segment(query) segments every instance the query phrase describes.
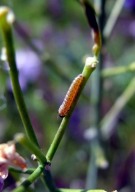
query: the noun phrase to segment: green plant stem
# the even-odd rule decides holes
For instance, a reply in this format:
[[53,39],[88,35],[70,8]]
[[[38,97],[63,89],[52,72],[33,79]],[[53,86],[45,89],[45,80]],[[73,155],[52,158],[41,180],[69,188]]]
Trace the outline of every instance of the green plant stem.
[[110,36],[116,22],[119,16],[124,4],[125,0],[117,0],[113,8],[112,7],[112,11],[108,19],[104,28],[103,35],[104,33],[104,36],[106,39]]
[[47,161],[50,161],[51,162],[57,149],[62,138],[64,134],[65,130],[67,126],[71,115],[75,107],[80,95],[81,94],[84,87],[92,72],[95,70],[97,62],[97,59],[93,57],[90,61],[89,65],[87,65],[85,64],[82,74],[84,77],[84,81],[80,89],[75,101],[74,102],[71,108],[73,108],[69,111],[71,112],[67,116],[63,118],[61,123],[55,136],[52,143],[51,144],[50,148],[49,148],[47,153],[46,156]]
[[44,166],[40,165],[39,165],[31,175],[23,182],[20,186],[13,190],[13,192],[24,192],[28,190],[26,190],[36,179],[40,178],[39,177],[42,173],[44,169]]
[[103,67],[104,63],[104,51],[105,41],[104,37],[103,32],[104,27],[106,18],[106,12],[105,8],[106,4],[106,0],[100,0],[100,10],[99,21],[99,25],[101,37],[102,45],[102,49],[100,50],[99,59],[99,66],[98,64],[96,72],[97,74],[96,76],[97,80],[96,78],[97,88],[97,93],[96,98],[97,96],[97,102],[95,106],[96,108],[96,114],[97,116],[96,121],[97,119],[95,126],[96,127],[99,129],[100,127],[100,121],[102,117],[102,109],[103,93],[103,86],[104,80],[101,75],[101,72],[104,66]]
[[88,189],[88,188],[91,189],[95,188],[95,187],[97,183],[97,168],[98,170],[96,163],[95,150],[95,146],[93,140],[94,142],[94,138],[90,143],[90,156],[88,168],[87,173],[85,188]]
[[61,123],[55,136],[52,143],[51,144],[51,145],[47,152],[46,157],[47,161],[50,161],[51,163],[51,159],[52,160],[55,153],[64,134],[66,128],[69,120],[69,117],[64,117],[66,118],[63,118]]
[[101,122],[101,132],[104,139],[109,139],[113,130],[116,126],[115,125],[117,121],[118,116],[127,103],[135,93],[135,78],[133,78],[127,87],[124,91],[119,97],[113,105],[109,112],[108,111],[106,116],[105,114],[105,116]]
[[53,179],[51,175],[50,170],[44,169],[43,174],[44,179],[48,188],[50,192],[62,192],[58,189],[57,189],[54,183]]
[[[43,176],[44,180],[43,180],[46,184],[50,192],[56,192],[60,191],[55,187],[53,180],[51,176],[50,170],[47,168],[50,166],[47,161],[44,155],[36,145],[35,145],[31,142],[22,134],[18,134],[17,136],[16,134],[15,140],[20,143],[25,147],[31,151],[36,155],[36,157],[44,168],[43,171]],[[34,172],[34,178],[36,177],[36,174],[39,174],[39,171]],[[29,178],[23,183],[27,183]],[[26,188],[29,186],[25,185],[25,189]],[[21,185],[21,189],[22,191],[22,187]],[[31,174],[32,175],[33,175],[33,173]],[[33,178],[32,176],[31,177]]]
[[34,154],[41,164],[45,166],[45,165],[47,162],[47,161],[44,155],[41,151],[35,144],[31,142],[22,134],[18,134],[15,136],[15,140],[21,144]]
[[22,185],[15,190],[16,191],[25,191],[28,186],[36,179],[40,176],[42,172],[46,162],[46,159],[39,149],[38,150],[39,145],[35,134],[28,115],[26,107],[24,101],[21,89],[19,84],[18,77],[18,73],[16,65],[15,57],[15,53],[13,43],[12,31],[11,27],[12,23],[9,23],[7,19],[7,15],[8,15],[10,11],[7,7],[4,7],[0,10],[2,10],[0,13],[0,22],[3,34],[5,44],[7,53],[7,59],[9,64],[10,70],[10,75],[12,83],[14,96],[15,98],[18,109],[19,112],[27,135],[30,141],[26,140],[25,147],[27,144],[27,148],[34,152],[37,157],[42,165],[39,165],[37,169],[24,181]]
[[[99,58],[99,65],[97,66],[97,70],[95,72],[95,76],[92,77],[91,94],[91,103],[93,104],[91,109],[92,109],[91,115],[92,117],[92,123],[94,127],[99,128],[99,125],[102,114],[102,95],[103,83],[103,79],[101,75],[101,73],[103,66],[103,57],[102,48],[99,53],[100,53]],[[104,45],[104,41],[103,30],[105,19],[105,6],[106,0],[102,0],[98,1],[95,0],[94,3],[99,12],[99,21],[101,37],[102,44]]]
[[90,158],[91,156],[90,160],[87,174],[88,177],[86,179],[86,189],[92,189],[96,188],[97,184],[97,176],[98,168],[103,169],[104,169],[108,167],[108,163],[105,156],[104,152],[101,146],[100,145],[99,140],[97,136],[97,134],[95,137],[90,140]]
[[104,78],[113,76],[127,73],[128,72],[134,72],[135,70],[135,62],[132,63],[127,66],[122,66],[110,68],[102,70],[102,75]]
[[[96,131],[98,136],[91,141],[89,143],[90,159],[89,158],[88,169],[86,179],[86,185],[85,183],[86,189],[89,189],[96,188],[97,178],[97,166],[96,162],[98,159],[95,148],[95,145],[98,149],[100,148],[103,154],[103,150],[100,145],[100,122],[102,115],[102,102],[103,98],[102,94],[103,90],[103,79],[101,75],[101,73],[103,66],[103,62],[104,56],[102,50],[102,48],[99,53],[100,53],[99,58],[99,64],[96,69],[95,74],[92,78],[91,91],[90,99],[92,104],[90,112],[90,116],[92,125]],[[106,0],[95,0],[94,3],[95,7],[98,9],[99,13],[99,25],[101,37],[102,44],[104,47],[104,41],[103,30],[106,16],[105,9]],[[96,146],[95,144],[96,142]]]
[[33,173],[35,169],[33,168],[29,168],[25,170],[18,169],[13,167],[9,167],[9,172],[13,172],[23,174],[32,174]]
[[30,121],[25,104],[22,93],[19,83],[18,77],[18,73],[16,65],[15,55],[13,39],[12,34],[11,24],[9,24],[6,20],[7,14],[6,16],[2,16],[4,17],[1,26],[3,34],[5,45],[7,53],[7,58],[9,65],[10,69],[9,71],[10,77],[12,82],[13,92],[17,106],[18,110],[22,120],[23,124],[25,128],[25,130],[30,140],[38,146],[39,146],[38,143],[37,139]]

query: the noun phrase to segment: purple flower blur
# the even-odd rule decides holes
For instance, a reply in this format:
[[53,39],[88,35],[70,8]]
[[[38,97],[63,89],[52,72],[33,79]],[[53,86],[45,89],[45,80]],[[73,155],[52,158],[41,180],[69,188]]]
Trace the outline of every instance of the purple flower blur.
[[52,16],[59,17],[60,17],[62,12],[62,1],[60,0],[50,0],[48,3],[48,7],[50,12],[52,12],[50,13],[54,15]]
[[26,50],[20,50],[16,52],[16,58],[17,66],[19,73],[19,82],[22,90],[25,90],[26,89],[28,84],[33,82],[36,81],[39,76],[41,72],[41,63],[38,57],[35,53],[28,49],[24,49]]
[[74,139],[77,143],[78,140],[79,143],[84,141],[83,132],[83,130],[81,126],[81,122],[83,111],[84,110],[80,110],[77,106],[73,114],[70,122],[69,130],[68,134],[69,133],[70,138]]
[[4,179],[3,181],[2,177],[0,177],[0,192],[2,192],[4,185]]
[[126,0],[125,3],[125,7],[132,10],[135,10],[135,0]]

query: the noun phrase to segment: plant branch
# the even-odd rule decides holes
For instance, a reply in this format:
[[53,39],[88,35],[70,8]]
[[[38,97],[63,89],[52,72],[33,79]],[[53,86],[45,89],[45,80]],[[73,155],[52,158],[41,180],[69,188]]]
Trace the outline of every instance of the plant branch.
[[46,167],[43,172],[44,181],[45,181],[48,188],[50,192],[62,192],[58,189],[57,189],[54,182],[50,172],[50,166],[49,169]]
[[[100,121],[102,114],[102,99],[103,83],[103,79],[101,75],[101,71],[103,67],[103,63],[104,55],[101,46],[99,53],[99,66],[98,64],[97,69],[95,72],[95,76],[92,77],[91,92],[91,94],[90,99],[92,104],[90,112],[90,114],[92,125],[97,133],[97,137],[92,139],[93,140],[89,141],[90,155],[91,153],[88,165],[88,169],[86,179],[86,189],[91,189],[96,187],[97,177],[97,167],[100,165],[96,163],[97,160],[100,164],[106,161],[102,161],[102,159],[105,159],[103,154],[104,154],[103,150],[100,145]],[[102,44],[103,47],[104,45],[104,40],[103,31],[105,20],[106,15],[105,8],[106,0],[101,0],[99,1],[94,1],[94,4],[97,9],[98,6],[99,14],[99,23],[100,33]],[[97,155],[99,151],[100,148],[100,157]]]
[[103,138],[108,139],[111,135],[117,121],[118,116],[127,103],[135,93],[135,78],[133,78],[127,87],[124,91],[119,97],[113,105],[109,112],[107,112],[107,113],[101,122],[101,131]]
[[17,134],[15,137],[15,141],[19,142],[21,144],[34,154],[41,164],[45,166],[45,165],[47,162],[47,161],[44,155],[38,147],[33,143],[28,140],[24,135],[25,134]]
[[29,168],[25,170],[18,169],[13,167],[9,167],[9,172],[13,172],[23,174],[32,174],[33,173],[35,169],[33,168]]
[[9,72],[12,84],[13,90],[13,92],[17,106],[18,110],[20,115],[28,137],[29,137],[30,140],[38,146],[39,146],[37,139],[30,121],[27,111],[25,103],[23,97],[21,89],[19,84],[17,67],[16,64],[14,46],[12,34],[12,24],[14,20],[10,21],[9,19],[13,14],[9,8],[5,7],[1,7],[0,10],[0,23],[3,35],[5,45],[6,49],[7,56],[7,60],[9,64],[10,70]]
[[37,179],[39,178],[42,173],[44,169],[44,166],[43,165],[39,165],[31,175],[23,182],[20,186],[13,190],[13,192],[25,192],[28,187]]
[[117,75],[124,74],[128,72],[134,72],[135,70],[135,62],[131,63],[131,64],[127,66],[123,66],[115,67],[104,69],[102,71],[102,77],[106,78],[109,77]]
[[104,28],[103,35],[104,33],[104,36],[106,39],[110,36],[113,29],[116,23],[122,9],[124,4],[125,0],[117,0],[113,8],[112,7],[112,11],[108,19]]
[[80,89],[79,88],[79,92],[71,108],[70,112],[67,116],[63,118],[61,123],[56,134],[50,147],[47,152],[46,157],[47,161],[50,161],[51,162],[57,149],[62,138],[64,134],[65,130],[67,126],[71,115],[76,105],[80,95],[81,94],[84,87],[91,74],[95,69],[98,61],[97,60],[95,57],[89,57],[87,58],[86,59],[86,60],[84,68],[82,74],[84,78],[84,81]]

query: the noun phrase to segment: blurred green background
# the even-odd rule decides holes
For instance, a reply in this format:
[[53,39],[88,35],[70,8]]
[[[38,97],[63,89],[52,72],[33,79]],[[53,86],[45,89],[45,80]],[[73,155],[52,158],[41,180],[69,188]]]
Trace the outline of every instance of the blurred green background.
[[[93,44],[91,37],[91,32],[86,20],[84,12],[81,6],[74,0],[48,0],[50,1],[36,0],[1,0],[0,5],[8,5],[14,11],[16,18],[13,30],[16,53],[16,58],[20,76],[20,82],[29,114],[38,139],[44,152],[46,152],[59,126],[61,120],[58,116],[58,109],[62,102],[68,88],[73,79],[82,71],[84,64],[84,56],[88,55],[92,55],[91,48]],[[83,93],[71,118],[68,128],[52,163],[52,174],[58,187],[84,188],[86,179],[89,161],[91,158],[89,140],[85,138],[86,130],[92,126],[93,121],[91,111],[93,105],[91,101],[92,92],[90,90],[91,82],[90,79]],[[108,139],[101,136],[102,143],[102,147],[109,165],[106,169],[100,168],[98,170],[96,188],[102,188],[109,191],[116,189],[126,192],[130,192],[135,191],[135,136],[135,93],[123,109],[117,116]],[[103,68],[122,66],[126,66],[135,61],[135,2],[126,0],[125,3],[111,34],[106,41],[103,50]],[[23,126],[19,117],[13,96],[6,63],[0,60],[0,139],[1,143],[6,142],[13,139],[14,135],[19,132],[24,132]],[[102,118],[109,111],[117,99],[124,91],[134,76],[134,72],[130,73],[129,72],[120,75],[104,78],[102,91],[103,95],[102,103],[103,109]],[[115,0],[106,1],[106,22],[110,14],[116,1]],[[30,158],[30,154],[24,149],[18,146],[19,149],[30,165],[33,166]],[[0,47],[2,50],[3,44],[2,37],[0,35]],[[40,190],[41,185],[37,187],[37,191]],[[94,79],[95,72],[92,76]],[[95,83],[95,89],[97,88]]]

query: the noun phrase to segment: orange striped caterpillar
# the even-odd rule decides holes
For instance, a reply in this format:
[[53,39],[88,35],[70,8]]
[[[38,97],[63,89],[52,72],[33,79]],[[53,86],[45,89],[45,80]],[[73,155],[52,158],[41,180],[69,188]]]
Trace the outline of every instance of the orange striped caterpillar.
[[79,74],[73,81],[65,97],[63,102],[58,111],[60,117],[64,117],[67,116],[71,108],[71,107],[77,96],[81,86],[83,82],[84,78],[82,74]]

